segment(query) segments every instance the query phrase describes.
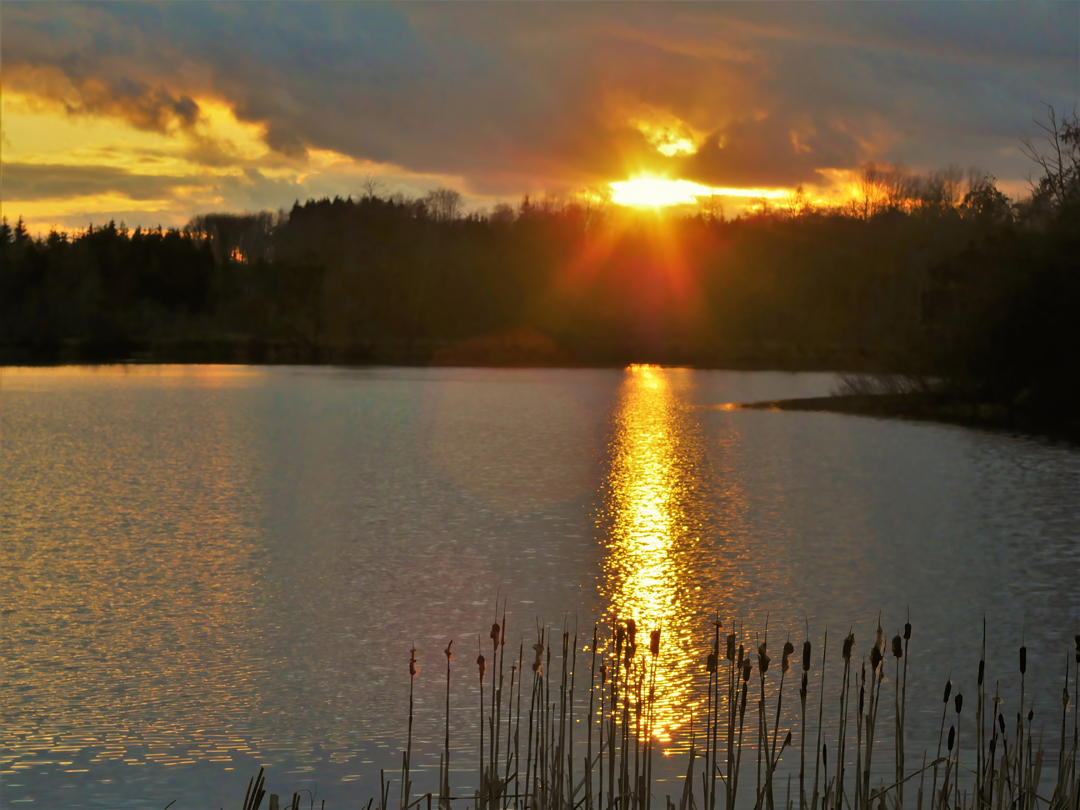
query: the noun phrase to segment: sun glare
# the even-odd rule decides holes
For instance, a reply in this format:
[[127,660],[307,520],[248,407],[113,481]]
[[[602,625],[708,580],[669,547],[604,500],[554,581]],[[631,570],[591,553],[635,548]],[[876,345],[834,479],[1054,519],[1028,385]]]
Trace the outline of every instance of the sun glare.
[[687,180],[676,180],[654,177],[639,177],[631,180],[613,182],[609,184],[613,192],[612,200],[620,205],[658,208],[668,206],[693,204],[704,198],[715,196],[727,197],[777,199],[786,196],[789,191],[778,189],[744,189],[707,186]]

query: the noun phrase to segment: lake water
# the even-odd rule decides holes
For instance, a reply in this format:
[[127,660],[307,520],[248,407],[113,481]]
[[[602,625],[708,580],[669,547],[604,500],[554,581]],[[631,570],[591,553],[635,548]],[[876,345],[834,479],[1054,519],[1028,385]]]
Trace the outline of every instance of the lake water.
[[[1080,624],[1080,451],[1064,445],[959,427],[828,414],[729,409],[727,403],[829,394],[835,382],[830,375],[704,371],[642,367],[613,370],[336,369],[191,366],[7,369],[0,374],[3,710],[1,768],[3,807],[188,808],[239,806],[249,778],[264,764],[274,792],[310,789],[332,809],[360,806],[377,792],[380,768],[398,769],[407,721],[409,649],[417,647],[415,791],[433,791],[445,716],[445,645],[454,639],[452,740],[455,790],[475,788],[476,670],[471,651],[506,598],[510,647],[533,644],[537,622],[590,639],[594,620],[634,617],[643,629],[663,628],[658,704],[661,747],[675,755],[688,747],[688,707],[701,704],[713,615],[742,630],[748,647],[767,621],[773,658],[789,634],[798,647],[809,630],[817,655],[829,627],[830,667],[838,670],[840,639],[853,627],[860,657],[871,647],[879,616],[889,637],[911,616],[908,756],[936,744],[944,680],[973,696],[983,618],[987,624],[987,677],[1001,681],[1007,718],[1017,711],[1016,651],[1023,639],[1029,651],[1027,694],[1050,736],[1060,721],[1061,678]],[[686,760],[674,755],[658,766],[658,778],[673,783]]]

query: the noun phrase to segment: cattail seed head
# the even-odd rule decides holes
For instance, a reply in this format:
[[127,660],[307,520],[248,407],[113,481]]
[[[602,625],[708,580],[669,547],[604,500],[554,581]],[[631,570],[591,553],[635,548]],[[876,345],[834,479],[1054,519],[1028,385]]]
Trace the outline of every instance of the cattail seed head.
[[715,673],[717,670],[717,659],[715,653],[708,655],[706,665],[706,669],[708,673]]
[[950,730],[948,738],[948,751],[951,752],[954,746],[955,740],[955,727],[950,725]]
[[489,636],[493,641],[495,645],[498,645],[501,635],[501,629],[499,623],[493,623],[491,629]]
[[980,687],[984,681],[985,669],[985,660],[980,660],[979,664],[978,673],[978,678],[977,682]]
[[848,635],[844,640],[842,654],[843,658],[848,660],[851,658],[852,650],[855,640],[853,632]]
[[628,619],[626,623],[627,625],[627,632],[630,645],[636,646],[636,639],[637,627],[635,619]]
[[809,671],[812,648],[811,644],[808,640],[804,642],[803,649],[803,655],[802,668],[804,672]]
[[905,623],[904,634],[904,641],[910,640],[912,628],[910,623]]
[[486,661],[485,657],[481,653],[476,660],[478,667],[480,680],[482,681],[485,675],[486,671]]
[[961,713],[962,709],[963,701],[963,697],[962,693],[958,693],[955,697],[954,702],[955,710],[958,715]]
[[658,656],[659,653],[661,630],[655,630],[650,633],[650,654],[654,657]]
[[448,663],[453,660],[452,648],[453,640],[450,641],[444,651],[444,653],[447,657]]
[[1027,662],[1027,651],[1026,646],[1021,646],[1019,651],[1020,671],[1022,675],[1026,674]]
[[790,668],[789,658],[791,654],[793,654],[795,650],[794,645],[788,640],[783,647],[782,666],[782,671],[786,673]]
[[863,712],[864,708],[865,696],[865,685],[861,685],[860,689],[858,701],[858,713],[860,717]]
[[950,697],[952,689],[952,684],[951,679],[946,682],[944,692],[943,703],[947,703]]
[[745,650],[744,645],[739,645],[737,661],[739,666],[742,666],[744,661],[745,655]]
[[1027,718],[1029,722],[1030,723],[1033,719],[1034,714],[1033,709],[1030,709]]
[[600,670],[601,674],[601,682],[602,686],[606,684],[607,678],[607,668],[605,664],[601,664]]
[[744,684],[749,680],[752,670],[752,666],[749,659],[744,659],[743,664],[743,678]]
[[872,648],[870,656],[872,665],[872,669],[876,671],[883,660],[883,655],[878,646]]
[[726,656],[727,660],[732,661],[735,659],[735,645],[736,635],[733,633],[726,636]]
[[417,675],[419,671],[417,664],[416,655],[417,650],[415,647],[411,649],[411,655],[409,665],[410,676],[413,677]]
[[766,651],[766,646],[764,642],[758,646],[758,652],[759,670],[763,676],[767,671],[771,660]]
[[892,653],[895,659],[899,659],[903,657],[903,650],[902,639],[900,635],[896,635],[892,640]]

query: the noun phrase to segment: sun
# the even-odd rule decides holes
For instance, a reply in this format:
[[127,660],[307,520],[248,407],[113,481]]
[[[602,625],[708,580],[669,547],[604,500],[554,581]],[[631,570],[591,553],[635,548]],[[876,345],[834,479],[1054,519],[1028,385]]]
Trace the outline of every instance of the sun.
[[688,180],[666,178],[651,176],[639,176],[629,180],[611,182],[612,200],[616,203],[627,206],[661,208],[670,206],[695,204],[701,199],[715,196],[728,197],[775,199],[783,197],[790,192],[785,189],[752,189],[712,187]]

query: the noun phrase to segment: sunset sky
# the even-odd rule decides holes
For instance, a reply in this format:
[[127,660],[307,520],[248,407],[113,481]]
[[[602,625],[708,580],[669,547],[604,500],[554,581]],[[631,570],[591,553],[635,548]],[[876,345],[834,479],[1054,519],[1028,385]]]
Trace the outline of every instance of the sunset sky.
[[894,162],[913,170],[975,166],[996,175],[1003,190],[1019,196],[1033,168],[1018,148],[1048,104],[1071,110],[1080,96],[1080,3],[947,2],[537,3],[141,2],[66,4],[4,1],[2,8],[3,104],[2,141],[3,215],[26,218],[33,231],[123,219],[129,226],[181,225],[197,212],[276,209],[310,197],[359,195],[366,175],[380,178],[382,192],[419,196],[440,185],[458,189],[473,208],[545,193],[565,194],[644,176],[686,181],[685,189],[722,189],[734,207],[761,191],[780,194],[802,183],[819,199],[843,195],[850,172],[866,161]]

